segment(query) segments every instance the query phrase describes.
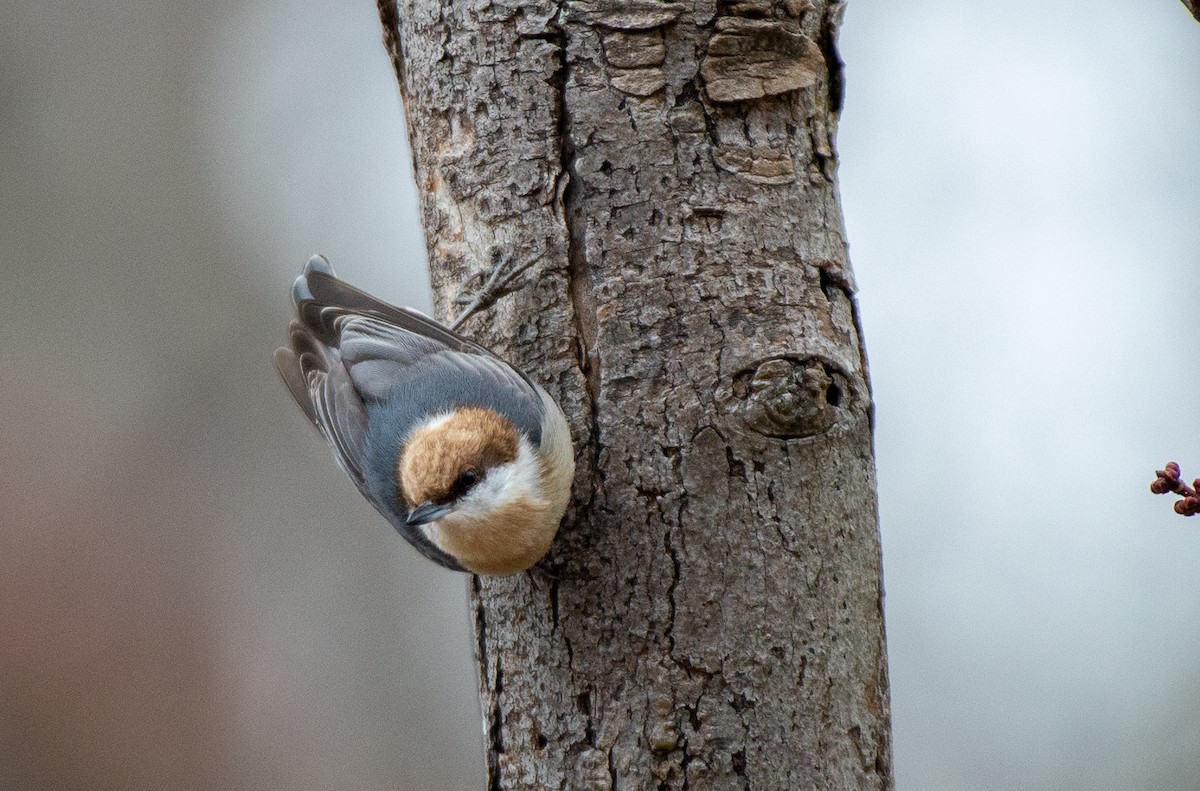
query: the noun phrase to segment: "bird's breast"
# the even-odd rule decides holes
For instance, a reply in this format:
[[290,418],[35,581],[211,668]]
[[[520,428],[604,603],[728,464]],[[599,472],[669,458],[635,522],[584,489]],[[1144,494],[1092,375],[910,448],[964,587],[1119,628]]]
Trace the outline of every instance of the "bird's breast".
[[450,515],[427,527],[429,539],[440,549],[455,558],[470,571],[481,574],[510,574],[529,568],[547,552],[557,530],[560,514],[551,514],[551,505],[522,497],[497,507],[481,518]]

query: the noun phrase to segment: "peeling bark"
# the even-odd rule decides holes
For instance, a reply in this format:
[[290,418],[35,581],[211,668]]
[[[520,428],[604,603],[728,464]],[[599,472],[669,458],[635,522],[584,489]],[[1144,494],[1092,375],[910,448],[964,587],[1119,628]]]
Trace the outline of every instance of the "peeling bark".
[[518,289],[466,329],[544,383],[570,418],[579,461],[574,501],[554,548],[539,573],[473,582],[490,789],[889,789],[892,785],[870,391],[836,185],[835,129],[841,98],[841,62],[834,42],[843,4],[818,1],[582,0],[531,3],[380,0],[386,40],[400,77],[421,196],[437,309],[444,318],[497,265],[519,270]]

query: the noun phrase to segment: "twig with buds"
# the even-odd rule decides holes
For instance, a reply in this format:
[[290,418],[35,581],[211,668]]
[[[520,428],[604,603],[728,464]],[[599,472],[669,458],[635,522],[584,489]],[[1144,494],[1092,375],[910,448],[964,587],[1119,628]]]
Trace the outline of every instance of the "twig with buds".
[[1200,487],[1200,479],[1195,480],[1190,487],[1181,480],[1181,470],[1179,465],[1173,461],[1167,463],[1164,470],[1157,471],[1158,478],[1151,484],[1151,491],[1156,494],[1174,493],[1182,496],[1182,499],[1175,502],[1174,509],[1177,513],[1186,516],[1192,516],[1200,513],[1200,496],[1197,492]]

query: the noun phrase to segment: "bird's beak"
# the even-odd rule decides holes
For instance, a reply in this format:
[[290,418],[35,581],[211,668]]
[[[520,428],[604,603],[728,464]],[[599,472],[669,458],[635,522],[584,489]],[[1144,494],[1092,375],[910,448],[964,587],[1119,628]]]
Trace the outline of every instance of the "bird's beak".
[[406,524],[413,526],[420,526],[439,519],[449,513],[452,509],[449,504],[436,504],[430,501],[426,501],[410,511],[406,519]]

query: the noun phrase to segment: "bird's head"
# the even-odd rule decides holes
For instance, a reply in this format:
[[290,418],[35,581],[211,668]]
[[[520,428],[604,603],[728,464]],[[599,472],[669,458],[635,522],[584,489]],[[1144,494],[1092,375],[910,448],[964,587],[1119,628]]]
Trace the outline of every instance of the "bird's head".
[[410,434],[400,450],[396,475],[399,497],[408,513],[407,524],[422,530],[435,545],[470,571],[485,574],[510,573],[528,568],[548,550],[561,516],[546,498],[544,478],[549,472],[530,441],[520,433],[510,420],[489,408],[461,407],[427,420]]

